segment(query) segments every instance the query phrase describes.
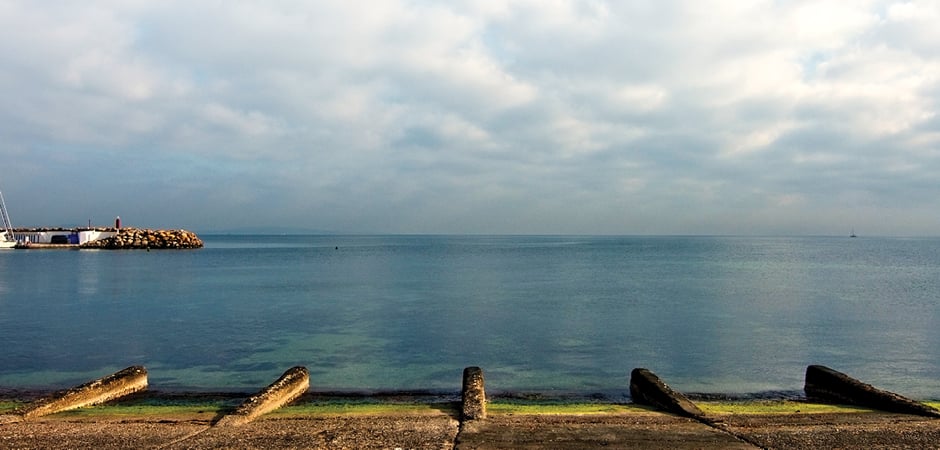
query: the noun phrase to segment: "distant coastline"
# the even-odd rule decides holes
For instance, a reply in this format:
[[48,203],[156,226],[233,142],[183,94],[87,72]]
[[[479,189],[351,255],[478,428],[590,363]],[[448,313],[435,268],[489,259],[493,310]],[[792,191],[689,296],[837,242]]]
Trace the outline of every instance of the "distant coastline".
[[199,234],[208,235],[338,235],[349,234],[333,230],[327,230],[292,227],[241,227],[239,228],[231,228],[207,230],[199,230]]

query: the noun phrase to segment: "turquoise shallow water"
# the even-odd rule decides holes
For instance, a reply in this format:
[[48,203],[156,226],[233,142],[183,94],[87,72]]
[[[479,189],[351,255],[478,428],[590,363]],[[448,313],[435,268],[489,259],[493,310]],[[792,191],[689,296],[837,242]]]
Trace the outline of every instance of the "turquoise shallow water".
[[411,389],[458,390],[463,367],[482,366],[490,389],[626,395],[630,369],[646,366],[682,391],[742,394],[799,390],[807,364],[825,364],[876,385],[922,399],[940,399],[940,239],[867,238],[403,236],[202,236],[207,248],[190,251],[2,251],[0,259],[0,388],[63,387],[137,364],[148,367],[153,390],[252,390],[269,383],[294,364],[309,367],[314,389],[364,390]]

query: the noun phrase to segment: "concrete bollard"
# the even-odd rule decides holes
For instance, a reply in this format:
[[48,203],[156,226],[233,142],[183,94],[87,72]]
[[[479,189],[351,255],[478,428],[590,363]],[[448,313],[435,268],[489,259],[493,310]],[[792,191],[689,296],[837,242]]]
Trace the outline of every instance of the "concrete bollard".
[[940,418],[940,411],[927,405],[915,401],[894,393],[876,388],[835,370],[821,365],[809,365],[806,371],[804,391],[809,399],[847,403],[886,411]]
[[222,418],[215,426],[239,426],[247,423],[264,414],[279,408],[298,398],[309,388],[309,372],[304,366],[295,366],[287,371],[276,381],[258,393],[245,400],[233,413]]
[[644,368],[636,368],[631,372],[630,391],[633,402],[652,406],[664,411],[687,417],[699,419],[704,418],[704,413],[692,402],[682,394],[673,390],[652,372]]
[[481,368],[477,367],[466,367],[463,372],[462,403],[462,412],[461,416],[463,420],[477,420],[486,418],[486,410],[485,385],[483,372]]
[[37,400],[16,410],[14,414],[18,415],[25,419],[33,418],[68,410],[102,403],[146,389],[148,384],[147,370],[141,366],[132,366],[110,375],[67,390],[58,392],[48,397]]

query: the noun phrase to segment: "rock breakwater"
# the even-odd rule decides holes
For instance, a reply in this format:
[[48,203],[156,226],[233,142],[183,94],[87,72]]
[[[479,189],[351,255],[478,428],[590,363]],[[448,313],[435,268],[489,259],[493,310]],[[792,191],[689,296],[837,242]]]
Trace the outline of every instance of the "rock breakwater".
[[179,249],[200,248],[204,246],[203,241],[194,233],[184,230],[161,230],[130,228],[121,228],[115,236],[88,242],[81,245],[82,248],[116,249]]

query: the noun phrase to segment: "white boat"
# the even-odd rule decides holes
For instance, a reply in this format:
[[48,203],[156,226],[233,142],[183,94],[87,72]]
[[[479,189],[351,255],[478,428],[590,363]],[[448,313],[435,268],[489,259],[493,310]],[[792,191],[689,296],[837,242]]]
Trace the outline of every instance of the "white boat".
[[11,248],[15,247],[17,243],[14,236],[10,219],[6,209],[2,194],[0,191],[0,249]]

